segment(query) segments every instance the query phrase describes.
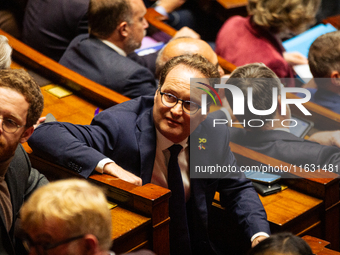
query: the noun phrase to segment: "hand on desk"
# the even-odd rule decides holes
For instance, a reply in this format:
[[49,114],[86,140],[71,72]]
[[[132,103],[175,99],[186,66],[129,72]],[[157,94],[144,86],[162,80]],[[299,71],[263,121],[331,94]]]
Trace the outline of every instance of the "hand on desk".
[[256,237],[253,241],[251,246],[252,248],[256,246],[256,245],[268,237],[266,236],[260,236]]
[[335,146],[340,147],[340,131],[323,131],[315,133],[314,134],[310,136],[308,140],[319,143],[319,144],[324,145],[331,146]]
[[300,53],[298,52],[289,52],[291,53],[284,52],[283,55],[284,59],[288,62],[288,64],[292,66],[297,65],[309,64],[307,58]]
[[142,186],[142,179],[139,177],[125,170],[121,167],[116,164],[117,163],[112,162],[105,165],[103,169],[103,173],[105,173],[119,178],[123,180],[139,186]]

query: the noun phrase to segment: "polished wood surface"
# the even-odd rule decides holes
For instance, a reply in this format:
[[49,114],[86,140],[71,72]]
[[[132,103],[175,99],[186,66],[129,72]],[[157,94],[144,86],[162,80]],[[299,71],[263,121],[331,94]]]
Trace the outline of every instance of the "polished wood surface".
[[308,243],[312,250],[314,255],[340,255],[340,253],[336,251],[332,250],[328,248],[330,243],[326,241],[312,236],[307,235],[302,237],[302,239],[303,239]]
[[[268,218],[275,233],[281,230],[291,230],[295,234],[300,235],[309,233],[331,242],[331,249],[339,250],[339,218],[340,212],[339,183],[339,179],[337,174],[323,170],[319,170],[315,172],[309,172],[305,170],[293,167],[289,164],[262,154],[231,142],[230,146],[236,158],[239,165],[249,166],[260,165],[282,166],[290,170],[283,174],[280,182],[288,186],[288,189],[278,193],[260,198],[268,214]],[[292,201],[293,196],[299,197],[296,192],[302,193],[300,199]],[[289,216],[291,209],[296,210],[296,217]],[[291,221],[287,221],[287,217],[291,217]],[[303,211],[309,207],[309,211]],[[321,205],[317,201],[322,201]],[[295,204],[300,202],[300,206]]]
[[327,18],[322,21],[325,24],[329,23],[333,25],[333,26],[339,30],[340,28],[340,15],[335,15],[337,16],[332,16]]
[[231,9],[240,7],[244,7],[247,6],[248,2],[248,0],[217,0],[217,2],[221,4],[225,9]]
[[[147,184],[143,186],[138,186],[108,175],[94,174],[88,178],[92,182],[101,187],[105,190],[109,200],[119,205],[111,210],[113,231],[113,250],[118,253],[123,253],[144,248],[151,249],[157,254],[169,255],[169,225],[168,202],[171,192],[167,189],[151,184]],[[47,177],[50,181],[68,178],[83,178],[74,172],[38,157],[33,153],[29,154],[32,165]]]
[[94,82],[75,72],[63,66],[28,46],[1,30],[0,29],[0,34],[7,37],[11,46],[13,49],[12,58],[18,63],[23,66],[29,66],[29,68],[46,78],[51,80],[56,83],[64,85],[76,93],[86,98],[92,98],[90,99],[102,107],[106,108],[118,103],[120,103],[129,100],[129,98],[122,95],[99,84]]

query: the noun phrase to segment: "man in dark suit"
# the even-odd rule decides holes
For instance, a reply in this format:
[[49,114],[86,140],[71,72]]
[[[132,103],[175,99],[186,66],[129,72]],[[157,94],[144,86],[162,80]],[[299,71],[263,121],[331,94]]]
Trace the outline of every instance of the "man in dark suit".
[[34,131],[33,125],[38,121],[43,108],[43,97],[39,87],[25,71],[21,70],[16,70],[9,69],[0,71],[0,139],[0,232],[0,254],[22,254],[18,251],[20,244],[15,242],[15,227],[19,211],[23,202],[31,193],[36,188],[47,183],[47,179],[36,170],[31,167],[29,159],[24,149],[19,143],[25,143]]
[[73,40],[62,57],[59,62],[65,66],[96,82],[101,84],[126,96],[133,98],[142,95],[153,95],[156,89],[156,82],[153,74],[149,69],[126,57],[130,53],[141,46],[141,42],[145,34],[145,29],[149,26],[144,17],[146,9],[142,0],[119,0],[115,1],[107,0],[101,1],[95,0],[91,0],[89,5],[88,18],[90,34],[80,35]]
[[[188,216],[172,217],[171,210],[178,208],[170,202],[170,245],[172,254],[215,254],[208,235],[208,217],[215,191],[220,191],[222,205],[231,209],[236,216],[246,235],[254,246],[266,237],[269,232],[269,227],[263,207],[250,182],[237,170],[236,161],[228,146],[229,136],[227,127],[221,125],[212,131],[212,119],[202,114],[200,105],[202,89],[195,89],[190,92],[190,77],[207,78],[218,78],[219,74],[215,66],[199,55],[186,55],[173,58],[166,64],[160,76],[159,88],[153,97],[141,97],[108,109],[98,114],[88,126],[73,125],[69,123],[52,122],[41,125],[37,128],[29,143],[35,153],[74,171],[87,178],[94,170],[116,176],[124,180],[140,185],[151,182],[172,190],[173,195],[181,190]],[[214,165],[229,166],[236,169],[236,173],[221,173],[211,178],[189,179],[196,166],[207,165]],[[174,170],[169,170],[173,144],[184,147],[178,153],[178,164],[181,175],[181,184],[175,189],[170,188],[170,175]],[[180,232],[174,230],[177,220],[185,220],[189,221],[181,225],[186,229]],[[176,240],[177,236],[182,237],[185,231],[189,234],[189,242],[179,245],[180,240]],[[199,151],[198,140],[203,137],[205,138],[204,150]],[[190,148],[190,163],[189,160],[189,146]]]
[[[277,108],[273,113],[261,116],[252,114],[245,103],[245,115],[237,115],[239,122],[246,123],[245,128],[240,128],[230,127],[231,141],[232,141],[269,156],[297,166],[305,166],[311,170],[324,169],[338,173],[340,165],[340,148],[335,146],[325,146],[328,145],[335,145],[339,146],[334,138],[339,135],[339,131],[327,132],[319,132],[314,134],[307,140],[298,137],[290,133],[290,129],[286,126],[293,126],[294,123],[289,124],[286,120],[291,118],[289,105],[286,106],[286,114],[282,116],[281,111],[282,106],[280,92],[281,84],[275,73],[263,64],[250,64],[244,66],[238,67],[231,75],[227,82],[241,89],[247,103],[247,88],[252,88],[253,105],[255,109],[264,111],[271,108],[273,103],[272,94],[273,88],[277,88],[278,92],[277,101]],[[233,98],[230,90],[226,89],[226,97],[232,107],[233,104]],[[262,120],[254,122],[249,125],[247,123],[253,119]],[[254,126],[260,126],[261,122],[265,124],[259,128]],[[320,142],[325,145],[321,145]]]

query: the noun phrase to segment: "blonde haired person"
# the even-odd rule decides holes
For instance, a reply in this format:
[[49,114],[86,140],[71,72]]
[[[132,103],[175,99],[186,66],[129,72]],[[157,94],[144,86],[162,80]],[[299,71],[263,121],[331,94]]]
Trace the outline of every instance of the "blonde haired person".
[[[294,76],[292,65],[307,63],[307,59],[300,54],[296,53],[286,53],[282,45],[282,39],[286,37],[291,33],[296,34],[303,32],[306,28],[314,23],[316,14],[321,0],[249,0],[248,5],[248,17],[235,16],[227,20],[218,33],[216,43],[216,53],[236,65],[239,66],[250,63],[261,62],[274,71],[279,78],[293,78]],[[293,81],[287,81],[287,86],[294,86]]]
[[[67,179],[54,182],[38,189],[23,206],[21,211],[22,227],[26,234],[25,245],[31,254],[47,254],[51,255],[56,254],[71,255],[75,254],[80,255],[103,255],[109,254],[114,255],[114,252],[109,251],[112,244],[112,228],[111,215],[107,204],[108,202],[102,189],[92,184],[85,180],[75,179]],[[142,250],[132,254],[153,255],[151,251]]]

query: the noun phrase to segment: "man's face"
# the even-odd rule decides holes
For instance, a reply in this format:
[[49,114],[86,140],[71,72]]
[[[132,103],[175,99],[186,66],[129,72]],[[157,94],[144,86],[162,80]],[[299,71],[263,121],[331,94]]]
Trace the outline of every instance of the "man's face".
[[146,8],[142,0],[130,0],[130,4],[132,8],[133,16],[131,24],[128,24],[129,29],[130,29],[126,45],[126,52],[129,53],[133,52],[133,51],[141,46],[141,43],[146,33],[146,28],[148,27],[148,23],[144,17],[146,13]]
[[23,95],[19,93],[14,90],[8,88],[0,87],[0,151],[0,162],[7,160],[14,154],[19,142],[22,143],[26,142],[31,134],[33,127],[28,129],[24,126],[17,129],[15,133],[9,133],[3,130],[3,124],[4,120],[8,122],[14,123],[21,126],[26,124],[26,119],[29,106]]
[[41,224],[37,224],[36,226],[32,226],[27,232],[27,234],[33,243],[30,249],[30,255],[41,255],[45,254],[52,255],[61,255],[59,254],[68,255],[74,255],[87,254],[85,250],[86,248],[83,237],[71,241],[46,250],[46,254],[43,247],[57,244],[75,236],[71,234],[62,227],[64,225],[63,222],[58,221],[50,219]]
[[[199,109],[195,114],[191,115],[184,112],[182,107],[182,103],[180,100],[172,109],[162,104],[161,95],[157,89],[154,99],[153,115],[155,126],[159,132],[172,142],[178,143],[187,138],[190,134],[206,117],[206,115],[202,115]],[[160,91],[171,94],[182,100],[192,101],[196,103],[200,106],[202,90],[193,90],[190,96],[190,78],[205,78],[201,73],[181,64],[171,70],[166,77],[163,85]]]

